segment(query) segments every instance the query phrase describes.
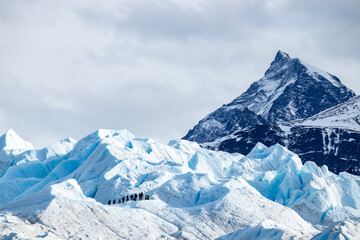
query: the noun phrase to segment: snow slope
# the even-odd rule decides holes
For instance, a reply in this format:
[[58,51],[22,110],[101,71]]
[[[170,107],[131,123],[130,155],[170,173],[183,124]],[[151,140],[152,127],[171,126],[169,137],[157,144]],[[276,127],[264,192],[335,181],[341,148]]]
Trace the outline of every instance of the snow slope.
[[[1,189],[6,189],[0,199],[7,199],[0,203],[0,231],[2,235],[11,238],[79,239],[84,238],[119,239],[238,239],[248,235],[248,239],[310,239],[316,235],[332,236],[336,239],[336,225],[339,221],[344,222],[346,230],[342,230],[343,236],[353,239],[352,234],[359,231],[360,207],[360,178],[346,173],[336,175],[328,171],[326,167],[320,168],[311,162],[302,164],[298,156],[278,144],[268,148],[259,143],[248,156],[205,150],[196,143],[180,140],[170,141],[168,145],[160,144],[148,138],[137,138],[126,130],[119,131],[100,129],[77,142],[71,151],[59,158],[39,161],[29,161],[10,167],[0,179],[0,184],[8,184]],[[108,200],[117,200],[123,196],[141,192],[150,195],[150,200],[107,205]]]
[[288,123],[287,125],[299,126],[316,127],[327,127],[347,129],[356,131],[360,132],[360,95],[352,98],[344,103],[335,106],[317,114],[309,118]]

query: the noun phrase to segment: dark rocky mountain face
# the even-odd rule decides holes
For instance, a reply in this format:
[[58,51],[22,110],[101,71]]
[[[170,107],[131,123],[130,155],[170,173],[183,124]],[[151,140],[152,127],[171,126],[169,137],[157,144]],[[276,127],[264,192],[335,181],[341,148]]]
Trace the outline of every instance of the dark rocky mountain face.
[[314,161],[318,166],[327,165],[330,171],[337,173],[344,171],[354,174],[360,175],[360,132],[346,129],[336,128],[309,127],[301,126],[292,127],[288,132],[283,131],[279,126],[262,125],[258,125],[247,129],[241,130],[235,133],[230,137],[221,141],[216,145],[209,145],[207,148],[229,152],[238,152],[244,154],[248,154],[255,146],[259,142],[269,146],[279,143],[300,156],[303,163],[307,161]]
[[246,155],[251,152],[251,151],[259,141],[266,146],[271,146],[277,143],[285,146],[284,135],[283,131],[279,127],[275,125],[274,126],[268,125],[257,125],[244,129],[240,130],[234,133],[228,137],[224,137],[224,139],[220,139],[219,143],[214,145],[212,144],[204,147],[214,150],[224,151],[232,153],[237,152]]
[[310,117],[322,111],[340,103],[344,102],[354,96],[353,92],[343,87],[338,88],[330,83],[324,78],[320,76],[319,78],[321,82],[313,85],[313,80],[311,77],[304,75],[302,79],[292,84],[285,89],[283,94],[276,99],[269,111],[267,118],[271,123],[275,123]]
[[252,84],[246,92],[228,104],[224,105],[200,121],[183,139],[197,142],[204,147],[216,150],[248,154],[259,141],[268,146],[278,143],[286,147],[300,156],[303,162],[313,161],[320,165],[327,165],[331,171],[338,173],[342,171],[360,175],[360,96],[354,97],[355,93],[342,84],[338,78],[317,68],[307,64],[296,58],[291,58],[285,53],[279,51],[263,78]]
[[212,141],[216,139],[227,135],[239,129],[240,123],[242,127],[246,127],[253,126],[255,123],[264,124],[268,122],[260,116],[249,110],[248,108],[240,109],[237,108],[230,111],[225,108],[220,108],[212,114],[205,119],[201,120],[198,125],[197,125],[191,130],[188,133],[184,138],[190,140],[195,141],[195,138],[192,136],[196,136],[196,139],[200,139],[199,142]]
[[202,144],[205,148],[230,152],[238,152],[247,155],[255,146],[259,142],[269,146],[279,143],[300,156],[303,162],[310,161],[314,161],[318,166],[327,165],[330,171],[337,173],[344,171],[360,176],[360,96],[356,96],[346,102],[325,110],[309,118],[287,122],[279,125],[258,125],[239,130],[232,134],[219,139],[215,142]]
[[352,91],[342,84],[338,78],[319,69],[307,64],[296,58],[290,58],[288,54],[279,51],[263,78],[252,84],[247,91],[228,104],[224,105],[200,121],[183,139],[194,141],[201,143],[210,142],[221,137],[229,135],[238,130],[257,125],[266,124],[276,124],[281,122],[310,117],[330,107],[346,101],[355,95]]
[[298,126],[292,128],[290,133],[286,139],[288,143],[288,149],[298,154],[303,162],[310,161],[314,161],[320,166],[327,165],[330,171],[337,173],[344,171],[360,176],[360,133],[358,132],[345,129],[333,128],[310,128]]

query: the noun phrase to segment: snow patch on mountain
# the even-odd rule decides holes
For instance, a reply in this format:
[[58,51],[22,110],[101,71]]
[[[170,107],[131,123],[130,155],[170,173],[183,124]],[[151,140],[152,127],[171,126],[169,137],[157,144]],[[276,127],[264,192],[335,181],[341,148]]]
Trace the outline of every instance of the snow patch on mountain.
[[352,130],[360,132],[360,96],[355,96],[346,102],[335,106],[317,114],[309,118],[287,123],[287,125],[299,126],[318,127],[330,128],[329,127],[335,128],[339,128]]

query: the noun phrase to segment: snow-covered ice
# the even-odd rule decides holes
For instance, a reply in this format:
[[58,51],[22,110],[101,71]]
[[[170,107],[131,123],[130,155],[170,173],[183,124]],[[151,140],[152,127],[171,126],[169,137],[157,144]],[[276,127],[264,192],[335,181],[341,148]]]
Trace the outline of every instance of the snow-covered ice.
[[[166,145],[158,143],[148,138],[138,138],[126,130],[112,130],[100,129],[77,142],[72,139],[67,139],[43,150],[13,151],[4,155],[11,160],[11,164],[4,166],[4,173],[0,179],[0,232],[5,238],[34,239],[172,239],[286,239],[357,239],[359,231],[360,205],[360,178],[346,173],[338,175],[329,172],[326,166],[320,167],[311,162],[302,163],[298,156],[279,145],[267,147],[259,143],[247,156],[207,150],[202,148],[196,143],[183,140],[173,140]],[[150,200],[133,201],[108,205],[108,200],[117,200],[124,196],[140,192],[150,195]]]
[[0,149],[5,150],[29,150],[33,149],[33,145],[31,143],[27,142],[17,135],[15,131],[11,129],[4,134],[0,137]]

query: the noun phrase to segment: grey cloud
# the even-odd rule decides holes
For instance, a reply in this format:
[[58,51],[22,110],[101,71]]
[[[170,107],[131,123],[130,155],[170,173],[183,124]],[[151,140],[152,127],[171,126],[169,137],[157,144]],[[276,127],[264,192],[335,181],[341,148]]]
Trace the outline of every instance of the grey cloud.
[[12,128],[37,146],[45,146],[68,136],[78,139],[98,128],[126,128],[138,136],[151,137],[163,142],[175,138],[180,138],[204,116],[242,93],[254,81],[261,78],[279,48],[298,58],[320,67],[336,75],[355,92],[360,93],[360,51],[358,43],[360,31],[359,1],[266,1],[186,1],[111,1],[16,1],[0,1],[0,90],[0,132]]

